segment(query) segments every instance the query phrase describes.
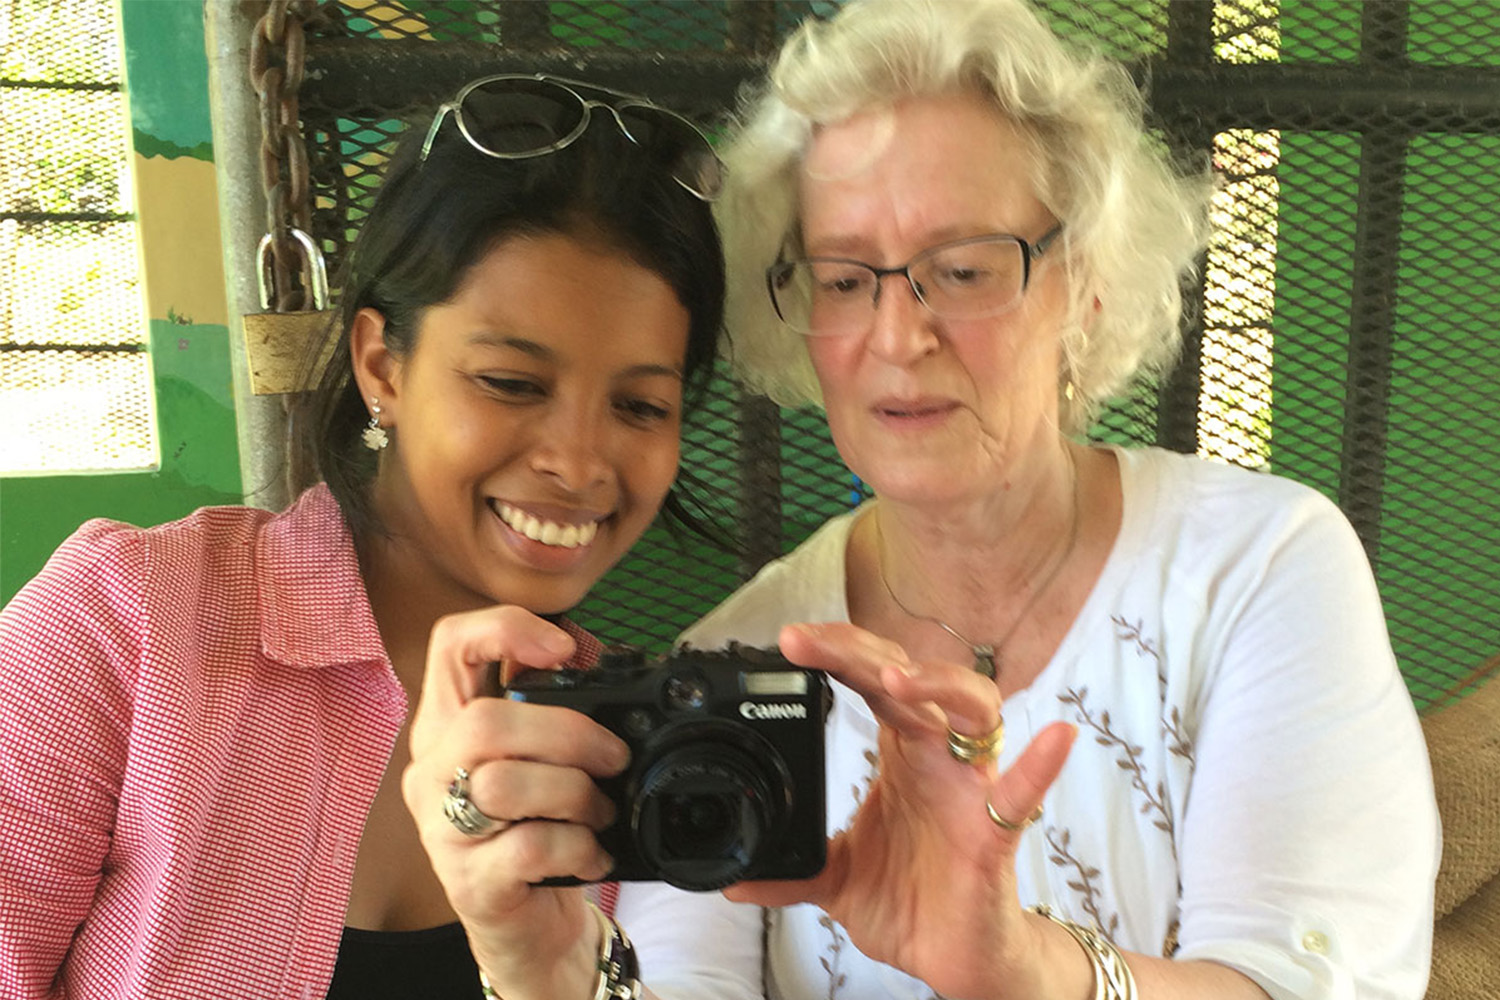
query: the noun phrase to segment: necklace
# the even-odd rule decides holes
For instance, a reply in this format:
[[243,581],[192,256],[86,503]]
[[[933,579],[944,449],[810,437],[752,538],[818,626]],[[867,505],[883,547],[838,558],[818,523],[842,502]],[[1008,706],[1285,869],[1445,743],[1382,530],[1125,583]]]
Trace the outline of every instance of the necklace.
[[996,662],[1005,645],[1017,630],[1024,619],[1055,580],[1071,555],[1077,540],[1080,516],[1078,472],[1071,451],[1065,448],[1072,474],[1072,509],[1067,541],[1060,555],[1045,573],[1027,601],[996,643],[976,643],[940,618],[911,611],[897,596],[888,581],[884,566],[884,544],[878,509],[875,515],[875,526],[877,534],[877,573],[888,595],[898,608],[909,617],[935,625],[969,648],[974,658],[974,671],[992,679],[996,676]]

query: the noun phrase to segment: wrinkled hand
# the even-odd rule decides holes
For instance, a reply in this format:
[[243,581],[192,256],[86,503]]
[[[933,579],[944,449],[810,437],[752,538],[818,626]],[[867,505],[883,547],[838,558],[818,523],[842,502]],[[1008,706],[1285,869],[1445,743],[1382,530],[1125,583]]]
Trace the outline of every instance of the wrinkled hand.
[[879,721],[879,773],[849,827],[830,841],[828,865],[820,876],[806,881],[743,883],[724,892],[733,900],[771,906],[811,901],[842,924],[852,941],[864,954],[913,974],[946,997],[995,995],[995,985],[1032,979],[1036,929],[1022,911],[1016,894],[1014,862],[1020,834],[999,828],[986,814],[986,799],[1002,817],[1019,821],[1033,814],[1067,758],[1076,730],[1064,722],[1045,728],[1007,771],[959,763],[947,751],[947,728],[972,737],[991,732],[999,718],[1000,698],[994,682],[959,664],[911,662],[899,645],[847,624],[789,626],[781,631],[780,647],[785,657],[801,666],[822,669],[863,696]]
[[[581,889],[536,886],[542,878],[564,876],[593,880],[606,875],[613,863],[593,836],[613,820],[613,807],[592,779],[619,773],[629,756],[624,743],[585,715],[568,709],[482,697],[486,675],[497,661],[510,670],[520,665],[547,668],[563,664],[575,648],[565,631],[517,607],[500,606],[447,617],[437,623],[430,638],[423,690],[411,728],[411,762],[403,774],[402,792],[435,871],[467,931],[474,954],[499,993],[508,999],[589,995],[599,931],[587,912]],[[469,837],[454,827],[443,814],[443,798],[458,766],[470,772],[470,798],[484,814],[512,824],[485,838]]]

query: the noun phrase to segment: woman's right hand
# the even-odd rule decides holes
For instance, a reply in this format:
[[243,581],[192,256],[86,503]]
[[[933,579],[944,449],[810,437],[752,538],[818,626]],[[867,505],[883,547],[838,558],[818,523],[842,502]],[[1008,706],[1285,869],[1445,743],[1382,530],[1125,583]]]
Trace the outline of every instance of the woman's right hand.
[[[733,900],[771,906],[813,902],[842,925],[853,945],[870,958],[895,966],[948,997],[1082,995],[1087,968],[1070,936],[1022,909],[1016,890],[1015,856],[1024,822],[1037,808],[1066,761],[1077,731],[1069,724],[1053,724],[1040,733],[1003,773],[987,761],[977,766],[956,760],[949,748],[949,730],[977,737],[995,730],[1001,707],[997,686],[964,664],[912,661],[898,644],[846,623],[787,626],[781,631],[780,648],[792,663],[825,671],[861,695],[880,722],[878,771],[849,826],[829,842],[828,864],[820,875],[804,881],[744,882],[724,891]],[[1005,829],[991,819],[990,810],[1011,822]]]
[[[431,632],[422,694],[411,728],[411,762],[403,774],[402,792],[435,871],[466,930],[476,959],[499,994],[510,999],[588,997],[595,981],[599,931],[586,906],[581,889],[538,886],[543,878],[568,876],[597,881],[614,865],[594,835],[613,821],[613,806],[593,780],[619,773],[629,760],[626,744],[590,718],[570,709],[484,697],[487,676],[500,662],[506,681],[518,666],[552,668],[564,663],[574,651],[574,641],[561,629],[516,606],[498,606],[442,618]],[[469,798],[481,812],[507,825],[497,832],[479,838],[462,833],[444,814],[444,797],[459,767],[469,772]]]

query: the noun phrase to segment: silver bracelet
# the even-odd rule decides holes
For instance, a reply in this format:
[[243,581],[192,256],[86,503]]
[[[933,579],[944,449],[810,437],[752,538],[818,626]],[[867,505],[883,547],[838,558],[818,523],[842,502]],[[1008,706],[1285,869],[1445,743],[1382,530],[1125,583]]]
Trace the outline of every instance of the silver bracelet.
[[599,978],[593,1000],[641,1000],[642,986],[639,980],[639,966],[634,947],[617,922],[590,900],[588,904],[600,924],[601,944],[597,964]]
[[1097,930],[1057,917],[1045,903],[1031,907],[1032,911],[1050,920],[1065,929],[1083,949],[1092,968],[1094,979],[1093,1000],[1136,1000],[1136,985],[1130,969],[1119,949]]
[[[590,901],[589,906],[599,925],[601,936],[600,950],[596,962],[598,978],[592,1000],[640,1000],[643,988],[638,978],[638,963],[633,946],[618,923]],[[487,1000],[503,1000],[491,984],[485,972],[481,968],[479,978],[483,997]]]

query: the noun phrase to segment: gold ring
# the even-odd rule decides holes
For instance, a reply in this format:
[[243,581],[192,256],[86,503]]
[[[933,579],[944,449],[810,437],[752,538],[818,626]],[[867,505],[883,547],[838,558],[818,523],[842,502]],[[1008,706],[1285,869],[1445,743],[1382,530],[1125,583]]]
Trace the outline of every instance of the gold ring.
[[951,728],[947,728],[947,744],[950,755],[960,763],[976,765],[985,765],[999,758],[1004,742],[1004,723],[1002,718],[991,732],[981,737],[971,737],[958,733]]
[[989,817],[995,824],[1006,831],[1018,833],[1023,831],[1043,816],[1043,808],[1040,804],[1032,814],[1019,823],[1010,821],[999,815],[991,802],[986,798],[986,810]]

